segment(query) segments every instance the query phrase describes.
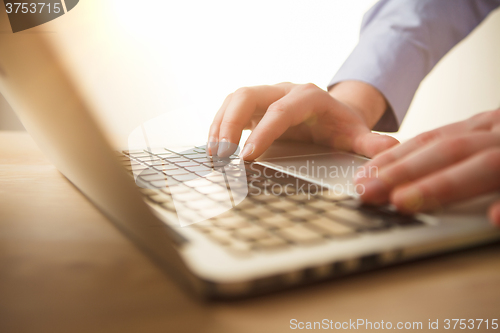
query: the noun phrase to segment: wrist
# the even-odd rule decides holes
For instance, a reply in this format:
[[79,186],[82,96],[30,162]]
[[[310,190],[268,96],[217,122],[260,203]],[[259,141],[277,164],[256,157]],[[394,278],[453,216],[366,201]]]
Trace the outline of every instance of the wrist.
[[372,129],[383,115],[386,110],[388,105],[384,97],[381,92],[371,85],[367,83],[359,81],[350,80],[340,82],[331,87],[328,92],[332,97],[348,106],[364,120],[368,128]]

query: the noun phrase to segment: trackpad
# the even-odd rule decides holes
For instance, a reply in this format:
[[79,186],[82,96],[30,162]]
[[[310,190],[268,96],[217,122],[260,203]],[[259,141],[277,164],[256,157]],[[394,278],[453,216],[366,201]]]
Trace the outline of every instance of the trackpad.
[[357,155],[346,153],[335,152],[315,155],[286,157],[272,158],[265,158],[257,163],[276,170],[307,180],[325,187],[328,187],[337,194],[341,194],[356,195],[355,186],[353,180],[354,176],[361,166],[367,163],[368,159]]

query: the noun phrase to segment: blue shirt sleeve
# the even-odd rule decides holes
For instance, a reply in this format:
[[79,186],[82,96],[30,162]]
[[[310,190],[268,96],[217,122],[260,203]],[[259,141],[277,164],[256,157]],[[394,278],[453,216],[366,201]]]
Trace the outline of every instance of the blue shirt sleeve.
[[452,48],[463,39],[496,8],[500,5],[500,0],[381,0],[365,14],[362,24],[359,43],[331,81],[329,87],[342,81],[349,80],[363,81],[377,88],[385,97],[389,105],[386,112],[375,126],[374,130],[390,132],[397,131],[406,113],[420,83],[442,57]]

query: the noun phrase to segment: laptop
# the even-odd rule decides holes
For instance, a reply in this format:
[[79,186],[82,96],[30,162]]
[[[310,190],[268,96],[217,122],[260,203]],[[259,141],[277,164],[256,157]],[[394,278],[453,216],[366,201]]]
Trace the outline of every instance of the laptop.
[[[226,299],[246,297],[321,281],[445,252],[495,241],[500,238],[500,231],[489,224],[485,212],[487,205],[495,195],[484,196],[433,214],[401,215],[390,207],[364,206],[357,200],[352,182],[352,171],[366,162],[365,158],[319,146],[287,142],[276,142],[264,155],[254,162],[244,162],[237,157],[238,147],[233,147],[234,154],[226,158],[208,156],[205,145],[190,147],[163,146],[155,143],[151,136],[160,122],[156,119],[141,125],[131,135],[129,147],[112,147],[104,131],[92,117],[90,104],[77,89],[69,69],[65,68],[44,34],[25,34],[21,36],[3,32],[0,36],[0,89],[40,148],[64,175],[118,228],[187,290],[203,299]],[[1,12],[0,27],[4,32],[9,29],[6,13]]]

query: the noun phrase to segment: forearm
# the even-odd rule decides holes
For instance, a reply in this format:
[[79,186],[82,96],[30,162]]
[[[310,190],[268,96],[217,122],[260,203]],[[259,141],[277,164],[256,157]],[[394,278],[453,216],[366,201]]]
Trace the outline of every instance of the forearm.
[[329,93],[331,96],[354,109],[364,120],[370,129],[374,127],[387,109],[387,103],[383,95],[376,88],[369,84],[359,81],[349,80],[338,83],[329,89]]

